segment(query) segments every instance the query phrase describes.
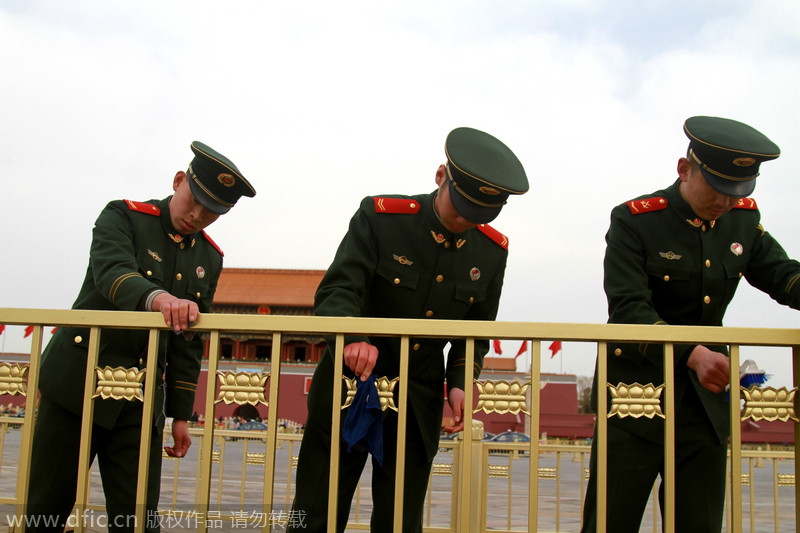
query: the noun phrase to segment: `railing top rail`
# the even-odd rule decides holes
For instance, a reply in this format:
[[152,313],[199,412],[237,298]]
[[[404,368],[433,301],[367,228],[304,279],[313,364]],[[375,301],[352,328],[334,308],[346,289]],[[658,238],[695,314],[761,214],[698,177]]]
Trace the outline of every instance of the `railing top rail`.
[[[480,321],[405,319],[229,314],[203,314],[192,329],[203,332],[217,330],[235,333],[261,332],[268,333],[280,331],[285,334],[358,334],[425,337],[537,340],[555,339],[564,341],[607,342],[619,341],[757,345],[770,346],[800,345],[800,329],[643,325]],[[166,329],[160,314],[128,311],[60,310],[46,309],[0,308],[0,324],[13,325],[48,325],[86,327],[92,326],[120,328]]]

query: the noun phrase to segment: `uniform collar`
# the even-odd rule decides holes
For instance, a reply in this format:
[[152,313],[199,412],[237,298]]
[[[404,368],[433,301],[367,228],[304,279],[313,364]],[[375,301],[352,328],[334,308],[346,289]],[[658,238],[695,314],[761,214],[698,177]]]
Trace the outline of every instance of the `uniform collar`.
[[172,196],[166,198],[157,202],[157,204],[161,211],[160,220],[162,227],[170,240],[174,243],[182,248],[194,246],[196,239],[196,233],[188,234],[181,234],[176,232],[172,224],[169,206],[169,202]]
[[430,230],[430,237],[434,242],[447,248],[461,249],[474,232],[474,228],[461,233],[456,234],[448,230],[444,225],[434,207],[436,197],[438,189],[421,199],[422,211],[425,218],[426,225]]
[[680,186],[681,180],[677,179],[673,185],[666,189],[666,195],[670,206],[673,207],[678,217],[690,226],[706,231],[715,227],[716,221],[709,221],[699,218],[692,208],[680,193]]

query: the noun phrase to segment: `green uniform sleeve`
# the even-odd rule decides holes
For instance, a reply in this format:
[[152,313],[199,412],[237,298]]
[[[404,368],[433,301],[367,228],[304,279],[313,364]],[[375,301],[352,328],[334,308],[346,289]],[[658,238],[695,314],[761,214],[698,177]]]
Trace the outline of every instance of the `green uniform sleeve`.
[[752,231],[759,233],[753,242],[754,248],[749,265],[745,274],[745,278],[751,285],[768,294],[779,303],[800,310],[800,262],[790,259],[779,243],[759,225]]

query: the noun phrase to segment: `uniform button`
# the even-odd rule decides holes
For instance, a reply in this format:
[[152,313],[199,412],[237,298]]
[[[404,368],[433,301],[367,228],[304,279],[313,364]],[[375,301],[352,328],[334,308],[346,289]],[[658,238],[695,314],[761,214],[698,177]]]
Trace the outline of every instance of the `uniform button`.
[[198,293],[197,291],[196,296],[198,299],[201,297],[201,293],[199,292]]
[[616,356],[620,356],[622,354],[622,350],[620,348],[616,348],[614,352],[614,353]]
[[429,310],[425,312],[425,316],[428,317],[432,317],[434,313],[432,310]]
[[470,297],[469,300],[470,303],[473,303],[474,301],[474,297]]
[[420,345],[421,344],[418,343],[414,344],[413,349],[414,351],[418,351],[420,349]]
[[81,336],[78,336],[74,337],[74,341],[77,345],[78,344],[82,342],[82,338]]
[[670,276],[665,274],[663,278],[665,282],[668,282],[670,280]]
[[743,275],[742,272],[739,272],[738,276],[739,276],[740,279]]
[[707,259],[705,262],[705,265],[707,268],[711,266],[711,261]]
[[441,275],[442,274],[436,276],[436,281],[441,283],[443,281],[444,277],[445,276]]
[[139,367],[142,368],[140,367],[144,366],[144,363],[143,358],[140,358],[139,361]]
[[395,278],[394,280],[394,284],[396,285],[400,284],[400,280],[399,278]]
[[146,273],[148,277],[151,277],[152,275],[152,271],[148,270]]
[[707,231],[707,228],[705,224],[702,227],[702,231],[705,232]]
[[185,243],[181,242],[183,243],[180,243],[180,249],[184,249],[185,247]]
[[449,241],[446,241],[444,244],[445,248],[449,248],[451,245]]
[[709,304],[711,300],[710,296],[705,296],[703,301],[705,302],[703,303]]
[[416,208],[416,204],[413,202],[411,203],[410,204],[410,208]]
[[176,280],[180,281],[182,278],[181,272],[180,274],[179,272],[176,276]]

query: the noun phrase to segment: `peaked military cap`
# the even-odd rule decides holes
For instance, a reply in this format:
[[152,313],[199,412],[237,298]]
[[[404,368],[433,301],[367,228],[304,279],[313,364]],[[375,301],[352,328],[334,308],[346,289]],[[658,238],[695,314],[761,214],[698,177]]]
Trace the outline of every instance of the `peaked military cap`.
[[777,158],[780,154],[780,148],[764,135],[752,127],[734,120],[716,117],[696,116],[685,120],[684,131],[690,140],[689,155],[698,163],[705,178],[710,186],[720,193],[731,197],[742,198],[751,194],[755,187],[761,163]]
[[521,163],[510,149],[498,139],[484,132],[472,128],[462,127],[449,132],[445,145],[450,197],[457,212],[463,217],[473,223],[487,223],[496,218],[510,195],[522,194],[528,191],[529,186],[525,171]]
[[241,196],[253,197],[256,193],[253,187],[242,175],[238,168],[227,158],[208,146],[198,141],[191,142],[191,148],[195,155],[190,165],[187,173],[191,192],[197,201],[206,209],[217,214],[226,214]]

